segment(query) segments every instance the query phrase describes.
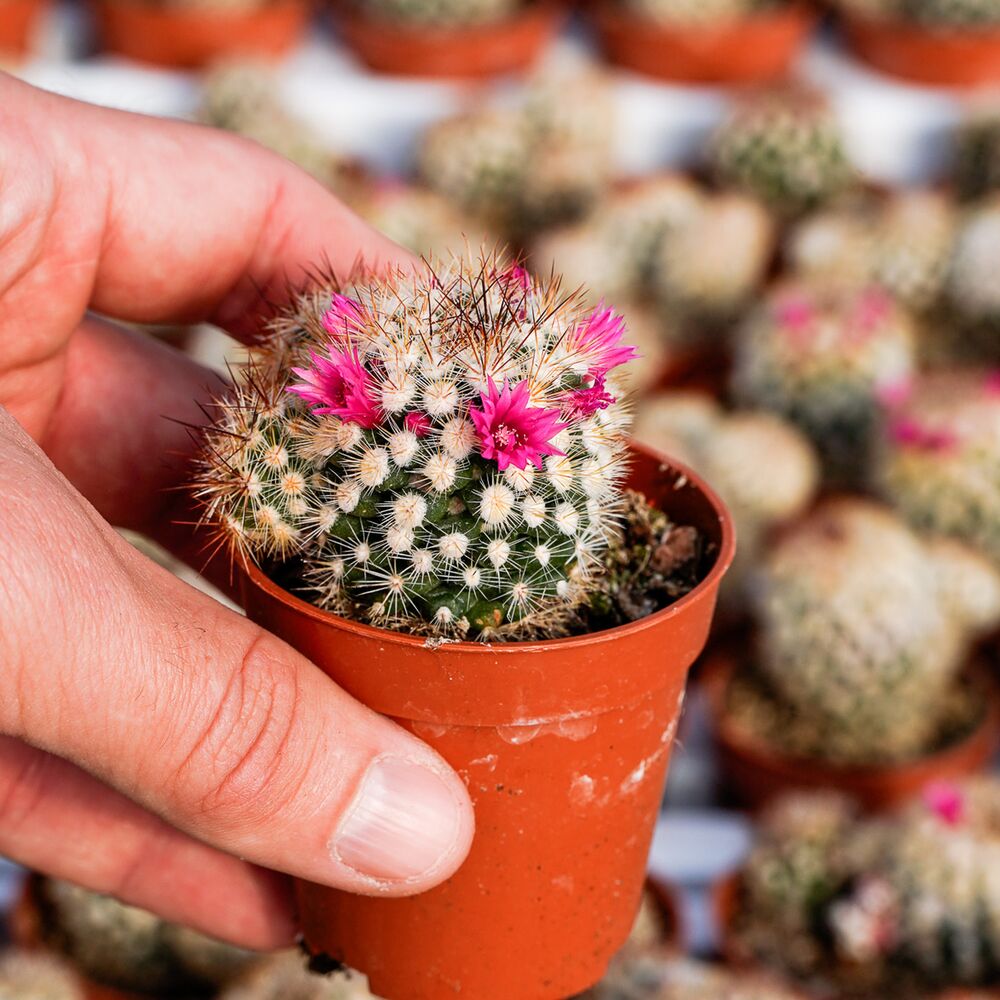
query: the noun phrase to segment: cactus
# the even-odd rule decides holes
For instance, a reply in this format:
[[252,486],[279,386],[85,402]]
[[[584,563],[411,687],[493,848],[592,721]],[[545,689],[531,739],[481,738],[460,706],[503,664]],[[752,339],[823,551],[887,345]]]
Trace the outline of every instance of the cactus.
[[722,123],[710,141],[709,154],[713,173],[722,184],[731,185],[752,194],[783,215],[795,215],[828,202],[852,186],[856,179],[846,154],[837,120],[823,97],[809,90],[784,88],[761,91],[738,101],[728,118]]
[[83,988],[71,970],[57,957],[44,953],[10,951],[0,952],[0,997],[4,1000],[85,1000]]
[[976,567],[981,580],[988,581],[989,593],[984,601],[980,588],[955,587],[955,571],[942,571],[942,565],[952,565],[961,576],[970,565],[921,541],[887,509],[867,500],[847,498],[829,502],[775,545],[761,571],[757,594],[760,646],[757,668],[776,699],[797,720],[798,753],[839,762],[867,764],[915,758],[937,745],[950,724],[956,689],[962,689],[960,674],[973,640],[1000,623],[1000,580],[983,560]]
[[964,28],[979,28],[1000,25],[1000,2],[996,0],[902,0],[902,8],[905,15],[920,23],[933,27]]
[[694,26],[712,24],[716,22],[744,18],[765,7],[772,5],[768,0],[621,0],[623,8],[634,15],[663,25],[674,26]]
[[269,956],[255,965],[244,975],[220,993],[217,1000],[378,1000],[369,991],[365,978],[359,974],[348,971],[327,975],[312,973],[308,970],[306,960],[298,951],[286,951]]
[[974,370],[932,373],[918,378],[908,399],[897,404],[888,420],[875,474],[883,494],[917,530],[953,537],[969,544],[1000,565],[1000,381],[995,374]]
[[845,209],[833,208],[810,214],[797,221],[788,232],[783,250],[789,271],[800,281],[823,292],[844,293],[862,288],[871,283],[873,272],[873,246],[870,207],[862,209],[853,205]]
[[995,194],[969,209],[959,229],[948,284],[949,303],[960,323],[979,340],[992,360],[1000,357],[998,342],[1000,338],[1000,284],[996,280],[996,262],[1000,253],[1000,194]]
[[906,316],[882,290],[869,287],[857,293],[820,293],[801,284],[780,286],[750,315],[739,333],[733,378],[736,395],[744,404],[776,412],[790,420],[812,438],[821,453],[827,478],[834,483],[853,482],[865,473],[868,452],[873,443],[883,400],[907,386],[914,368],[915,343],[911,324]]
[[655,268],[654,281],[662,306],[668,313],[695,322],[730,320],[758,289],[769,265],[774,239],[774,228],[769,215],[757,201],[738,194],[723,195],[707,200],[700,212],[662,240]]
[[270,149],[301,167],[326,186],[341,193],[345,192],[345,174],[340,158],[327,146],[316,139],[313,131],[288,110],[279,95],[279,84],[273,69],[251,62],[223,63],[210,72],[205,81],[199,117],[205,123],[249,138]]
[[522,268],[453,260],[432,274],[397,273],[306,293],[274,324],[275,344],[270,354],[244,374],[233,396],[220,400],[217,424],[208,430],[199,492],[209,518],[224,540],[248,557],[283,562],[295,557],[304,562],[312,597],[319,606],[379,625],[428,635],[511,638],[557,627],[590,590],[621,508],[627,411],[617,397],[615,368],[634,357],[634,349],[620,344],[625,324],[608,309],[587,310],[580,295],[564,295],[555,283],[537,283]]
[[367,17],[409,26],[444,28],[487,24],[501,21],[515,15],[525,4],[525,0],[353,0],[357,9]]
[[953,166],[952,180],[959,196],[964,200],[972,200],[982,198],[1000,188],[1000,101],[994,96],[982,99],[973,105],[958,131]]
[[247,964],[252,958],[251,953],[169,924],[152,914],[63,881],[47,880],[41,884],[41,909],[47,918],[46,939],[95,981],[117,987],[173,996],[179,991],[210,983],[220,983]]

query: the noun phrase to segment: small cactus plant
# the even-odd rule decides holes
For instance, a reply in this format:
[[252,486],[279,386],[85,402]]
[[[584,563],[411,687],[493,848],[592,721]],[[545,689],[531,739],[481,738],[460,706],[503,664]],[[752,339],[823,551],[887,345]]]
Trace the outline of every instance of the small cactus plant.
[[10,950],[0,953],[0,996],[6,1000],[85,1000],[83,987],[72,970],[56,957],[45,953]]
[[993,95],[978,102],[971,107],[957,134],[952,175],[952,179],[958,194],[964,200],[969,201],[985,197],[1000,188],[1000,101]]
[[883,444],[878,455],[876,478],[884,495],[917,530],[953,537],[969,544],[1000,565],[1000,380],[995,373],[975,370],[932,373],[916,380],[907,399],[899,401],[887,419]]
[[996,280],[996,263],[1000,249],[1000,194],[996,194],[969,208],[960,226],[953,255],[947,290],[949,304],[959,322],[979,343],[984,354],[992,361],[1000,358],[1000,285]]
[[[950,721],[948,715],[972,641],[1000,623],[1000,579],[988,563],[969,551],[944,550],[921,540],[887,509],[871,501],[848,498],[829,502],[779,541],[762,567],[756,595],[760,645],[757,668],[779,703],[787,706],[799,723],[781,738],[800,741],[795,753],[838,762],[866,764],[915,758],[937,745]],[[979,583],[965,589],[954,582],[966,577]]]
[[884,400],[905,388],[912,376],[915,364],[915,340],[909,317],[877,286],[849,293],[822,293],[801,283],[779,286],[747,320],[738,335],[733,381],[737,398],[744,404],[778,413],[799,426],[818,446],[828,480],[835,483],[850,483],[864,476]]
[[621,343],[625,325],[610,309],[584,307],[581,295],[563,295],[556,282],[538,283],[523,270],[487,259],[479,264],[455,260],[431,273],[394,273],[307,293],[274,324],[271,354],[245,372],[233,395],[220,401],[218,420],[208,431],[199,492],[222,538],[247,558],[285,563],[297,560],[314,601],[321,607],[381,626],[444,637],[513,638],[555,630],[599,584],[603,559],[624,505],[625,438],[628,413],[617,393],[616,370],[636,353]]
[[820,95],[810,90],[786,88],[762,91],[739,101],[711,139],[709,150],[711,168],[718,181],[750,193],[784,216],[793,216],[825,204],[851,187],[857,179],[845,151],[838,123],[831,109]]
[[357,9],[367,17],[406,25],[443,28],[487,24],[503,20],[518,12],[525,4],[525,0],[353,0]]
[[774,5],[775,0],[620,0],[626,11],[659,24],[674,26],[687,26],[711,24],[718,21],[731,20],[747,17],[761,9]]

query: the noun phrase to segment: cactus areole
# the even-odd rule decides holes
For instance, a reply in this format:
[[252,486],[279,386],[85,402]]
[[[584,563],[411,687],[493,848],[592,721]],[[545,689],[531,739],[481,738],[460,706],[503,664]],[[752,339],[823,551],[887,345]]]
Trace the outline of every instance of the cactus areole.
[[[635,914],[688,668],[705,645],[719,584],[735,548],[729,517],[715,495],[689,471],[628,442],[617,370],[636,353],[624,343],[624,323],[611,309],[585,309],[580,298],[491,259],[477,265],[453,262],[415,276],[401,274],[314,291],[274,324],[271,345],[244,375],[207,433],[199,490],[210,519],[244,565],[244,603],[251,618],[291,643],[364,704],[394,719],[433,746],[465,778],[476,810],[477,835],[464,867],[443,885],[409,900],[356,897],[303,882],[297,890],[307,947],[366,972],[376,994],[403,1000],[459,995],[470,1000],[556,1000],[592,986],[626,938]],[[691,551],[692,528],[705,543],[697,577],[642,618],[597,625],[588,608],[633,605],[609,590],[608,581],[658,580],[677,553]],[[627,488],[640,492],[681,531],[646,547],[650,519],[633,532]],[[636,573],[622,573],[622,553],[638,552]]]

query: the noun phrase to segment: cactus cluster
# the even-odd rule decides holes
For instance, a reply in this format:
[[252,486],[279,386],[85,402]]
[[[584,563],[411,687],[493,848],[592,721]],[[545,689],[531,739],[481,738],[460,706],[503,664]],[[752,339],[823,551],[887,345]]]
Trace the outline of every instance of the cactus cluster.
[[696,26],[748,17],[760,10],[776,4],[777,0],[620,0],[623,9],[639,17],[667,26]]
[[521,241],[540,228],[581,217],[610,182],[612,141],[613,102],[609,82],[599,71],[570,64],[556,64],[529,82],[517,103],[491,104],[436,124],[425,133],[418,154],[418,170],[425,184],[502,236]]
[[46,880],[41,885],[39,896],[40,908],[45,917],[45,940],[94,981],[116,987],[173,997],[184,991],[225,982],[253,960],[251,953],[206,937],[192,930],[168,923],[148,912],[62,881]]
[[956,538],[981,551],[1000,567],[1000,380],[995,373],[977,370],[928,373],[916,380],[907,399],[898,401],[887,419],[883,443],[878,455],[875,477],[883,494],[917,530]]
[[710,140],[709,155],[711,170],[719,182],[750,193],[781,214],[791,217],[827,203],[853,186],[857,178],[846,154],[838,122],[831,108],[820,94],[803,88],[782,88],[762,91],[740,99]]
[[317,139],[314,131],[290,111],[281,98],[277,77],[269,67],[253,62],[238,61],[219,65],[208,74],[205,81],[199,117],[205,123],[252,139],[298,165],[326,186],[342,194],[346,192],[344,166],[339,156],[329,147]]
[[525,6],[525,0],[353,0],[353,4],[359,12],[369,18],[411,26],[443,28],[495,23],[511,17]]
[[803,280],[823,289],[856,289],[869,284],[879,285],[910,310],[922,314],[940,304],[948,278],[957,222],[955,209],[949,198],[941,192],[912,191],[896,193],[877,203],[861,200],[847,207],[820,212],[802,219],[790,232],[785,249],[791,271]]
[[828,502],[778,540],[762,566],[755,594],[760,643],[754,670],[739,678],[729,693],[729,709],[736,723],[760,731],[769,719],[760,703],[772,706],[766,738],[779,741],[785,752],[839,763],[870,764],[916,758],[970,728],[982,714],[981,691],[970,692],[962,673],[973,641],[1000,624],[1000,576],[986,560],[956,543],[920,540],[888,509],[868,500],[845,498]]
[[85,1000],[83,987],[74,973],[59,958],[43,953],[9,950],[0,953],[0,997],[4,1000]]
[[244,372],[233,395],[220,400],[215,425],[207,431],[199,493],[221,537],[238,551],[262,562],[298,559],[317,605],[378,625],[432,635],[516,639],[541,626],[552,630],[590,591],[622,506],[627,409],[617,395],[616,369],[635,355],[622,341],[625,324],[609,308],[585,308],[580,295],[564,295],[556,282],[538,283],[521,268],[486,259],[477,265],[457,260],[414,275],[400,272],[309,292],[274,323],[271,351]]
[[818,446],[828,480],[837,484],[855,482],[865,471],[866,456],[873,442],[883,402],[908,385],[915,367],[915,339],[908,315],[882,290],[874,286],[857,291],[822,291],[800,283],[777,286],[748,318],[738,332],[733,379],[735,395],[744,404],[778,413],[800,427]]

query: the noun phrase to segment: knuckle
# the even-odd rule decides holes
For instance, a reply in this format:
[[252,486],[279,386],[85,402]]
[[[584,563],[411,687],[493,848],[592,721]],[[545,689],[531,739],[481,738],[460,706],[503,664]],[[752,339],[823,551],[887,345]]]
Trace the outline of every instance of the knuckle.
[[278,641],[259,629],[253,635],[227,681],[222,697],[177,776],[184,786],[196,788],[194,805],[197,812],[219,824],[263,822],[284,811],[301,786],[293,754],[288,753],[300,713],[300,692],[296,666],[286,656]]

